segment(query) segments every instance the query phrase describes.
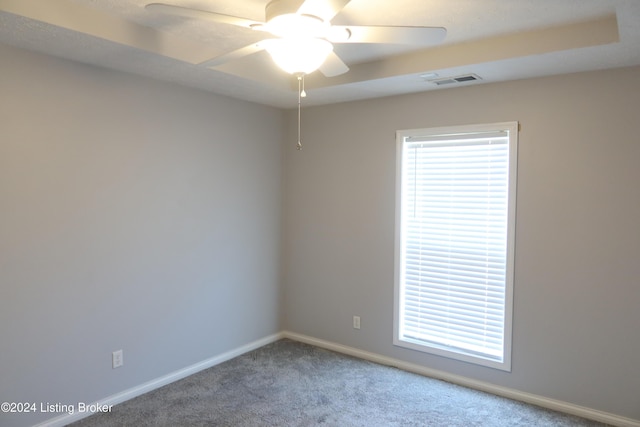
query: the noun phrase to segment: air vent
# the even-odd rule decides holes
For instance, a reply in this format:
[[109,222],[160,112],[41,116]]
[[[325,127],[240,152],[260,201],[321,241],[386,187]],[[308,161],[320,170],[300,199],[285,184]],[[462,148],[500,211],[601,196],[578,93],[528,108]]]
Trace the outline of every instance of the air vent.
[[444,85],[461,83],[468,82],[476,81],[482,79],[478,75],[474,74],[469,74],[453,77],[441,78],[437,79],[429,80],[428,81],[435,84],[439,86]]
[[479,78],[476,76],[472,74],[464,76],[458,77],[457,77],[453,80],[455,80],[458,82],[462,82],[478,80]]

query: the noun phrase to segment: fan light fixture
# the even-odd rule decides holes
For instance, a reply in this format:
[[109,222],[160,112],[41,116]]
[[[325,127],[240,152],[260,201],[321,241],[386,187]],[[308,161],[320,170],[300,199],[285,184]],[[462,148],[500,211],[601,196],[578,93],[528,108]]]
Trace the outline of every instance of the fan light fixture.
[[380,43],[421,46],[425,44],[438,43],[446,36],[446,29],[441,27],[371,26],[333,25],[330,21],[347,6],[351,0],[269,0],[265,7],[265,21],[260,21],[182,6],[162,3],[151,3],[144,6],[147,10],[190,18],[202,19],[224,24],[229,24],[271,34],[275,38],[255,42],[230,52],[223,53],[200,64],[212,68],[227,62],[265,50],[269,53],[273,60],[282,70],[297,77],[298,83],[298,149],[302,148],[300,140],[300,120],[301,98],[305,97],[304,84],[305,75],[318,70],[326,77],[333,77],[346,73],[350,69],[333,50],[333,43]]
[[281,69],[290,74],[308,74],[316,70],[321,66],[333,49],[333,45],[329,42],[323,39],[313,38],[293,38],[290,37],[286,38],[263,40],[264,47],[271,56],[273,60]]
[[333,49],[332,44],[323,38],[330,26],[328,22],[312,15],[293,13],[285,13],[274,16],[264,25],[251,26],[254,29],[268,32],[280,38],[276,39],[263,40],[263,45],[274,61],[281,69],[291,74],[309,74],[319,68]]

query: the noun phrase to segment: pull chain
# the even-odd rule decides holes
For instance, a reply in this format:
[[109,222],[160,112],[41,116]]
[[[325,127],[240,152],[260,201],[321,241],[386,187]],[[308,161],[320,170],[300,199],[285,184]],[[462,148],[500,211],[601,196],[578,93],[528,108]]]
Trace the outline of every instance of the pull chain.
[[298,82],[298,133],[297,150],[302,150],[301,135],[301,98],[306,97],[306,93],[304,89],[304,74],[300,74],[297,76]]

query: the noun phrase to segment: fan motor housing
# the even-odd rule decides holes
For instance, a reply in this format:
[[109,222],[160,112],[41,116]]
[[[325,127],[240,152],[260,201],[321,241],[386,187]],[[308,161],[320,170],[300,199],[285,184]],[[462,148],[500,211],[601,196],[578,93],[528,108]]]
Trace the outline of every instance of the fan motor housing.
[[286,14],[296,14],[304,2],[303,0],[273,0],[268,3],[265,9],[265,17],[266,22],[268,22],[275,17]]

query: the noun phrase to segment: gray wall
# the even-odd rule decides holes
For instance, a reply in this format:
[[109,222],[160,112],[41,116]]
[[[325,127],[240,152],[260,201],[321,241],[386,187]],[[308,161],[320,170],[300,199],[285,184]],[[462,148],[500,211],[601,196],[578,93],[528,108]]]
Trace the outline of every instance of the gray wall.
[[[640,141],[637,134],[640,105],[640,68],[623,69],[476,86],[304,109],[302,113],[304,152],[286,151],[284,270],[284,326],[288,330],[463,376],[640,420],[640,228]],[[401,129],[509,121],[520,121],[519,148],[513,346],[513,369],[510,374],[392,346],[394,262],[395,131]],[[289,140],[295,140],[295,113],[289,114]],[[362,330],[352,329],[352,315],[361,315]]]
[[[0,45],[0,341],[0,401],[65,403],[92,402],[249,343],[279,331],[281,186],[281,143],[285,120],[282,110],[220,97],[174,85],[38,55]],[[0,413],[0,426],[29,425],[52,416],[48,414],[12,416]],[[116,371],[111,368],[111,351],[123,348],[125,365]]]

